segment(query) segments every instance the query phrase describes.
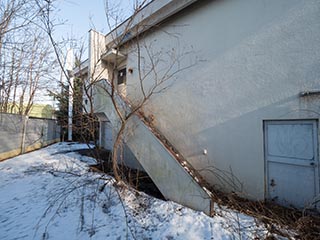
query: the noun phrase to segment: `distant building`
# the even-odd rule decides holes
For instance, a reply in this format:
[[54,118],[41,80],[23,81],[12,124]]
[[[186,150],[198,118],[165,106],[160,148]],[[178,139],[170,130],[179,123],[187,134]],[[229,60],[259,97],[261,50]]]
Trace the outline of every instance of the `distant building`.
[[[55,118],[55,110],[52,105],[48,104],[33,104],[30,110],[29,116],[31,117],[44,118],[52,119]],[[11,110],[8,112],[16,114],[19,112],[18,106],[11,106],[14,104],[8,103],[8,108]]]

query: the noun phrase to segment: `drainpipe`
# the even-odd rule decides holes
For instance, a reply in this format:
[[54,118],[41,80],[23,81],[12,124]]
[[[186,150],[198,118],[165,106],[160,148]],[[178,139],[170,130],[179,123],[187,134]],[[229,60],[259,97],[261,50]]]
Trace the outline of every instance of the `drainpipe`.
[[72,130],[73,120],[72,122],[73,116],[73,77],[70,77],[69,75],[69,94],[68,111],[68,141],[72,141]]
[[74,80],[73,71],[72,71],[74,63],[73,53],[73,49],[69,49],[67,52],[65,66],[68,76],[69,92],[68,111],[68,141],[72,141],[72,128],[73,122],[72,124],[73,114],[73,96]]

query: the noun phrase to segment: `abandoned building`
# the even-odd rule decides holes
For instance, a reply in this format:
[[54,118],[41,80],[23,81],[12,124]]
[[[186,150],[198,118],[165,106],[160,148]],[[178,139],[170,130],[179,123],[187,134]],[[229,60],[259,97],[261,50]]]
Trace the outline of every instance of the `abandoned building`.
[[[112,97],[122,112],[130,111],[143,102],[141,106],[126,124],[124,161],[130,166],[143,169],[147,172],[165,197],[190,207],[210,214],[212,206],[208,185],[227,192],[233,191],[247,198],[257,200],[271,200],[280,204],[299,208],[314,207],[319,199],[319,151],[320,81],[320,2],[316,0],[255,0],[241,1],[223,0],[219,1],[203,0],[154,0],[106,35],[92,30],[89,37],[88,80],[93,86],[91,93],[93,110],[100,121],[100,145],[111,150],[116,133],[121,125]],[[84,102],[89,109],[89,96],[84,96]],[[110,94],[113,88],[117,91],[114,95]]]

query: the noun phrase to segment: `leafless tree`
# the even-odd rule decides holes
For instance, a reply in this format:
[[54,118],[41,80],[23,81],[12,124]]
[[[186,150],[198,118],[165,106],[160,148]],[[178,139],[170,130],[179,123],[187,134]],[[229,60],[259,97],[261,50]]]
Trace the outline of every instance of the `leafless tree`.
[[[47,1],[43,4],[42,0],[36,0],[38,8],[42,10],[39,16],[41,22],[40,26],[47,36],[49,40],[51,48],[52,48],[58,65],[61,71],[61,77],[59,81],[60,90],[49,92],[58,100],[60,105],[59,116],[60,123],[65,132],[68,126],[68,103],[69,93],[72,92],[73,102],[73,130],[76,140],[87,142],[96,138],[96,122],[95,118],[91,112],[84,108],[82,100],[83,97],[86,93],[86,89],[83,88],[83,82],[85,81],[85,77],[81,70],[82,57],[85,50],[84,46],[81,40],[70,39],[66,39],[62,41],[58,41],[53,34],[62,23],[58,20],[55,19],[53,14],[57,9],[55,8],[54,1]],[[72,71],[68,71],[65,66],[66,62],[66,56],[69,49],[76,50],[74,58],[76,59],[73,68],[78,69],[78,75],[73,75]]]
[[0,2],[0,51],[1,51],[3,44],[5,40],[5,36],[9,34],[11,32],[15,31],[28,25],[36,15],[36,11],[31,11],[31,5],[28,5],[27,1],[25,0],[4,0]]
[[[165,51],[161,49],[155,50],[151,44],[144,41],[143,32],[148,27],[148,23],[137,23],[137,17],[142,8],[151,1],[145,0],[132,2],[133,9],[132,14],[127,20],[122,23],[121,32],[113,31],[107,36],[111,40],[107,45],[93,41],[91,44],[91,53],[89,76],[81,79],[82,75],[81,58],[78,57],[77,65],[75,67],[78,76],[71,76],[65,69],[63,60],[65,55],[53,35],[54,30],[56,25],[51,17],[52,5],[50,1],[45,5],[41,14],[42,27],[48,35],[50,41],[63,74],[67,81],[67,85],[73,88],[72,91],[76,92],[75,85],[70,83],[71,77],[75,79],[80,79],[82,84],[81,88],[83,96],[88,101],[85,105],[81,100],[76,104],[80,105],[79,111],[90,117],[89,124],[94,125],[94,99],[98,91],[103,91],[111,100],[112,104],[117,116],[119,125],[114,127],[116,130],[112,152],[112,166],[115,177],[119,182],[121,179],[118,163],[122,158],[122,150],[128,121],[135,115],[151,123],[153,116],[144,116],[143,110],[153,95],[160,94],[165,91],[172,85],[177,74],[186,69],[192,67],[195,63],[190,63],[186,65],[180,65],[183,58],[189,54],[189,50],[182,53],[173,48]],[[133,56],[137,64],[136,69],[138,76],[136,80],[138,83],[137,96],[131,99],[125,95],[118,83],[119,80],[117,75],[122,62],[117,60],[121,54]],[[114,2],[109,1],[105,1],[106,22],[109,28],[112,29],[124,20],[121,10]],[[114,51],[114,61],[107,62],[101,57],[103,53],[110,51]],[[127,39],[129,32],[136,32],[135,36],[128,41]],[[96,137],[94,131],[94,127],[91,127],[91,134]],[[172,34],[173,39],[177,37]],[[166,34],[171,35],[168,31]]]
[[[132,15],[118,28],[111,32],[106,38],[109,38],[109,42],[104,46],[100,46],[97,42],[94,51],[97,56],[93,56],[94,61],[91,69],[89,85],[86,88],[102,89],[105,94],[109,96],[118,119],[119,126],[114,126],[116,129],[112,152],[112,164],[113,170],[116,180],[121,181],[121,174],[119,171],[119,159],[122,160],[123,151],[122,150],[126,135],[128,122],[134,115],[139,116],[142,120],[147,121],[152,124],[152,116],[145,116],[143,110],[153,95],[160,94],[167,90],[174,82],[175,77],[182,71],[193,66],[195,62],[184,65],[180,64],[183,58],[191,52],[187,51],[181,53],[173,48],[169,50],[155,49],[151,43],[147,43],[144,39],[144,30],[149,27],[147,22],[137,23],[138,14],[149,1],[134,1]],[[119,85],[120,80],[118,76],[122,62],[118,60],[118,56],[129,55],[133,57],[136,64],[137,79],[134,80],[138,86],[136,90],[136,96],[127,97],[125,91]],[[108,27],[112,29],[121,19],[119,11],[116,6],[110,4],[110,1],[105,1],[105,10]],[[104,61],[101,54],[113,51],[114,59],[108,62]],[[134,36],[129,40],[126,38],[133,33]],[[94,95],[89,98],[94,100]],[[176,38],[173,33],[171,37]],[[166,34],[171,35],[171,33],[166,32]],[[126,71],[132,71],[131,68]],[[105,78],[106,74],[109,77]]]
[[13,112],[21,114],[28,115],[33,105],[36,96],[40,91],[44,89],[47,84],[52,79],[52,71],[55,61],[51,56],[51,51],[48,42],[39,26],[39,15],[43,10],[42,5],[38,8],[34,7],[36,1],[18,0],[5,0],[0,2],[0,96],[0,108],[2,112]]

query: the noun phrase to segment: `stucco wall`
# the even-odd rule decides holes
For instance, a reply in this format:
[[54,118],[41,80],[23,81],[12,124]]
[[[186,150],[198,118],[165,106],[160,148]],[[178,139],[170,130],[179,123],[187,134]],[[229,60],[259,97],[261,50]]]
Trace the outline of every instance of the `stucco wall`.
[[[143,42],[145,46],[151,46],[153,53],[160,53],[163,61],[157,65],[159,76],[174,57],[179,57],[179,67],[191,66],[175,75],[167,84],[171,86],[163,93],[154,96],[145,109],[146,114],[154,114],[154,124],[195,167],[200,169],[213,167],[225,171],[231,172],[243,183],[244,190],[248,196],[260,199],[264,198],[265,181],[263,120],[272,119],[319,119],[320,96],[299,98],[300,91],[320,89],[320,2],[316,0],[256,0],[238,1],[226,0],[224,1],[200,1],[172,18],[152,32],[144,35]],[[135,98],[140,94],[138,90],[138,76],[136,56],[129,51],[127,68],[133,68],[133,73],[127,75],[127,93],[130,98]],[[202,171],[203,175],[213,184],[219,183],[212,172]],[[142,50],[143,66],[146,70],[150,64],[146,52]],[[150,75],[149,84],[154,80],[154,75]],[[203,155],[203,149],[207,149],[207,155]],[[172,71],[177,69],[177,64]]]

